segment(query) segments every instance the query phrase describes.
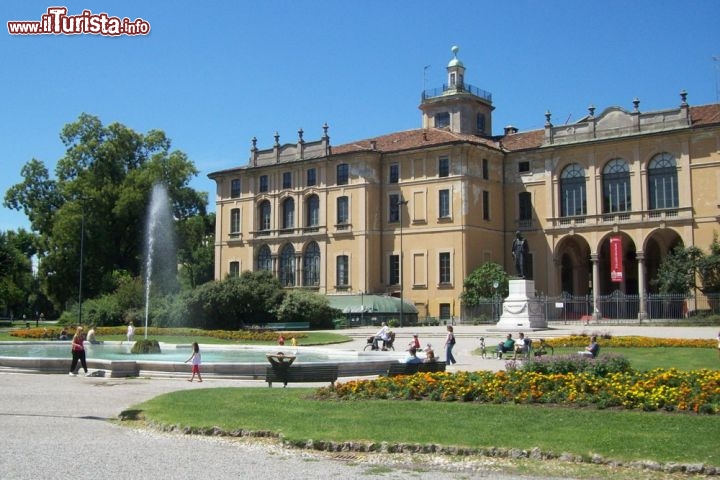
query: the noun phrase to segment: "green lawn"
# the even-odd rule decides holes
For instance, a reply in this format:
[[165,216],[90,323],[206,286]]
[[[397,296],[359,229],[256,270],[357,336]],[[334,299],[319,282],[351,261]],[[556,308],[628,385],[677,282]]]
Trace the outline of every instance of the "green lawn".
[[[601,347],[600,354],[611,353],[622,355],[628,359],[633,368],[640,370],[649,370],[655,368],[677,368],[681,370],[692,370],[705,368],[714,369],[720,368],[720,356],[715,348],[656,347],[648,348],[621,348]],[[555,349],[555,355],[568,354],[578,352],[578,348],[561,347]]]
[[311,398],[312,388],[219,388],[181,391],[163,395],[135,407],[146,419],[162,424],[199,428],[217,426],[229,431],[241,429],[271,431],[283,434],[289,440],[361,441],[452,445],[474,447],[538,448],[556,453],[567,452],[587,456],[594,454],[625,461],[647,459],[663,462],[703,463],[720,466],[720,453],[717,442],[717,433],[720,429],[720,415],[706,416],[613,410],[605,410],[517,405],[500,405],[419,401],[319,401]]

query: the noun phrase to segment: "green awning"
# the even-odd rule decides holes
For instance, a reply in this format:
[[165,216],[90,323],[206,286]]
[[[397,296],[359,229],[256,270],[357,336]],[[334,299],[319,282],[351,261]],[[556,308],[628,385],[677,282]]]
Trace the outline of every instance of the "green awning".
[[[356,295],[327,295],[331,307],[341,310],[344,313],[376,313],[399,314],[401,302],[399,298],[390,296],[376,295]],[[418,311],[415,306],[403,300],[403,314],[417,314]]]

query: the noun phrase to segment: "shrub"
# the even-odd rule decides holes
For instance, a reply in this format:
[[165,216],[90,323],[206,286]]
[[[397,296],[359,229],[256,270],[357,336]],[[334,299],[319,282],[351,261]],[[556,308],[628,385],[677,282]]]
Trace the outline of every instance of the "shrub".
[[522,371],[549,374],[588,373],[603,377],[613,373],[618,373],[629,372],[632,370],[629,361],[624,357],[620,355],[610,354],[605,354],[595,358],[574,354],[569,355],[534,357],[523,363],[519,368]]

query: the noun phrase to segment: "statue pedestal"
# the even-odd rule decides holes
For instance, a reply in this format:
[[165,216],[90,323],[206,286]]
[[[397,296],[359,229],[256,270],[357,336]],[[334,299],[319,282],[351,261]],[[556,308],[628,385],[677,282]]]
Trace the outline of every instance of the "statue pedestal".
[[534,281],[522,279],[511,279],[509,282],[509,296],[503,300],[502,313],[500,319],[496,324],[496,328],[502,330],[524,330],[547,329],[547,324],[542,303],[536,299]]

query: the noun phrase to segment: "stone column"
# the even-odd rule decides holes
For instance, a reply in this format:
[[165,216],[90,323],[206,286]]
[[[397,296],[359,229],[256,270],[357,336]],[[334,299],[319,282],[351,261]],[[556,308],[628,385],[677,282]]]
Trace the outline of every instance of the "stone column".
[[638,267],[638,284],[639,302],[638,321],[646,320],[648,318],[646,310],[646,303],[645,278],[646,272],[644,260],[644,252],[639,251],[636,252],[636,256]]
[[592,319],[596,321],[600,319],[601,316],[599,311],[598,304],[600,276],[599,271],[599,262],[598,255],[597,253],[591,254],[592,270],[593,287],[592,291],[593,299],[593,312],[591,313]]

